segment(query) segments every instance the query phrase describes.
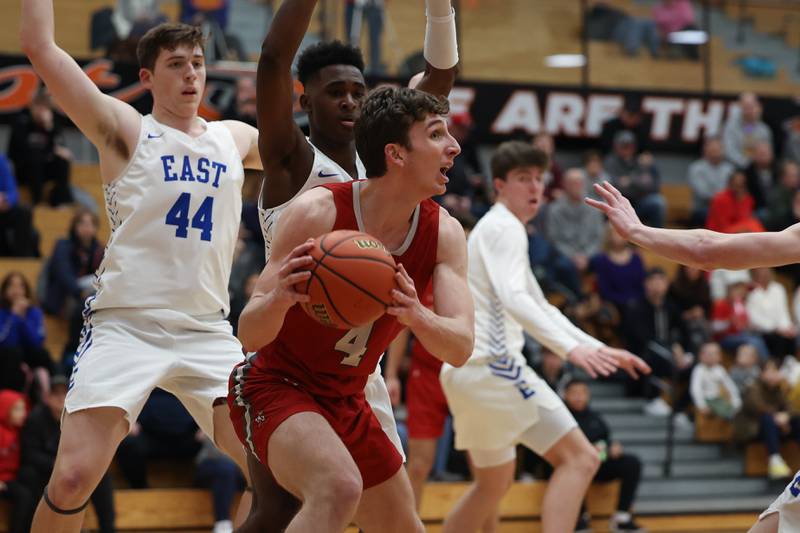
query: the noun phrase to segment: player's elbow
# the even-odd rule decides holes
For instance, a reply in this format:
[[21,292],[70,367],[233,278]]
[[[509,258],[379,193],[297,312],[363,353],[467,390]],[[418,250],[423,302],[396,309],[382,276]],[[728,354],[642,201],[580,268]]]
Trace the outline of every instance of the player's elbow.
[[455,367],[460,367],[466,364],[470,357],[474,347],[474,335],[470,333],[471,334],[464,335],[462,339],[455,343],[453,343],[452,349],[448,358],[447,363]]

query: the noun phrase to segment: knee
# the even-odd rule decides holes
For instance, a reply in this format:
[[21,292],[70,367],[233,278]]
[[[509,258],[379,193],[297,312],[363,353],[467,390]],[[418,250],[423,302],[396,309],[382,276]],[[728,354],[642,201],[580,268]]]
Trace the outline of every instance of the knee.
[[432,467],[433,460],[426,457],[417,457],[411,456],[408,460],[407,470],[410,477],[415,479],[420,478],[426,479]]
[[601,463],[599,455],[596,449],[593,446],[589,445],[581,448],[580,452],[574,455],[567,460],[571,467],[580,473],[582,477],[592,479],[598,471]]
[[359,503],[363,489],[362,480],[358,471],[341,470],[328,475],[315,487],[317,499],[324,500],[324,504],[335,513],[341,513],[347,516],[348,519],[354,515]]
[[50,500],[56,507],[66,510],[81,506],[89,498],[94,488],[90,481],[92,477],[89,468],[83,465],[74,465],[55,470],[46,489]]

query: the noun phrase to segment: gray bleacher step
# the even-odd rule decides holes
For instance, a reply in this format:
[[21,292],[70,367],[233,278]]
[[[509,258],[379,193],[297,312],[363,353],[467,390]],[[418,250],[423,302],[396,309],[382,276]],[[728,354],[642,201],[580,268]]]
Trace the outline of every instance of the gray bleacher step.
[[641,482],[637,492],[637,499],[641,501],[669,497],[701,497],[744,496],[763,495],[769,493],[769,483],[767,479],[761,478],[739,478],[732,480],[728,479],[688,478],[672,478],[668,479],[649,479]]
[[705,514],[729,512],[760,512],[767,508],[779,493],[772,495],[741,496],[719,497],[712,495],[707,498],[664,498],[641,501],[637,500],[634,504],[634,511],[638,516],[667,514],[672,515],[699,513]]
[[625,395],[625,387],[622,383],[590,381],[589,385],[593,400],[601,398],[623,398]]
[[[613,439],[619,441],[625,445],[630,445],[642,443],[664,443],[667,438],[667,428],[625,428],[612,431],[612,435]],[[673,438],[675,443],[690,443],[694,442],[694,428],[687,428],[679,427],[675,429]]]
[[646,400],[639,398],[600,397],[602,398],[593,398],[591,402],[591,408],[605,415],[613,413],[637,413],[641,414],[643,408],[646,403]]
[[[673,451],[673,462],[687,461],[716,460],[721,459],[722,452],[719,447],[715,445],[699,444],[675,444]],[[640,444],[626,446],[626,452],[637,455],[643,463],[662,462],[665,458],[666,445],[662,444],[652,444],[648,445]]]
[[[685,478],[689,477],[694,478],[700,477],[715,478],[735,478],[743,475],[743,466],[741,458],[733,459],[718,459],[710,462],[706,461],[674,462],[672,466],[671,476],[675,478]],[[644,464],[643,479],[663,479],[663,462],[657,462]]]
[[624,413],[604,414],[603,416],[612,432],[616,432],[622,429],[628,428],[637,429],[646,429],[666,428],[668,419],[667,417],[653,417],[640,413]]

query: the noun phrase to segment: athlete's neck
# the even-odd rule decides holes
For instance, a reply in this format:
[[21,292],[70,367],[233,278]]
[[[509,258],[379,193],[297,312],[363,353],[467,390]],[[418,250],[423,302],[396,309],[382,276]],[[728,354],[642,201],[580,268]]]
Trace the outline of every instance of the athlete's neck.
[[360,184],[360,201],[362,221],[366,232],[381,240],[389,250],[397,250],[405,240],[411,225],[414,212],[421,199],[410,193],[401,180],[390,180],[385,177],[368,179]]
[[309,137],[309,139],[314,146],[335,162],[354,179],[358,179],[358,172],[356,162],[356,149],[354,140],[345,143],[332,141],[312,131]]
[[202,121],[200,121],[196,113],[190,116],[181,116],[161,106],[155,105],[152,110],[152,115],[156,121],[169,127],[183,132],[192,137],[196,137],[205,132],[205,127]]

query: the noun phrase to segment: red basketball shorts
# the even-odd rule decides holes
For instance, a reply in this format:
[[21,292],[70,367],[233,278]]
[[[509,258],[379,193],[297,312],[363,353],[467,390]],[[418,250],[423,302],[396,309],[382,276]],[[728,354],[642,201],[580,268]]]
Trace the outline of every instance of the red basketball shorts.
[[313,396],[302,389],[300,385],[276,375],[265,374],[243,363],[234,368],[229,381],[228,403],[232,422],[239,439],[264,465],[268,465],[267,453],[269,440],[273,432],[290,416],[303,412],[314,412],[325,418],[350,452],[360,472],[364,490],[390,479],[402,467],[402,458],[393,444],[386,435],[362,393],[354,396],[332,398],[328,397]]
[[406,384],[407,424],[409,437],[413,439],[437,439],[442,435],[446,418],[449,412],[446,400],[439,379],[439,369],[426,364],[415,364],[413,358]]

